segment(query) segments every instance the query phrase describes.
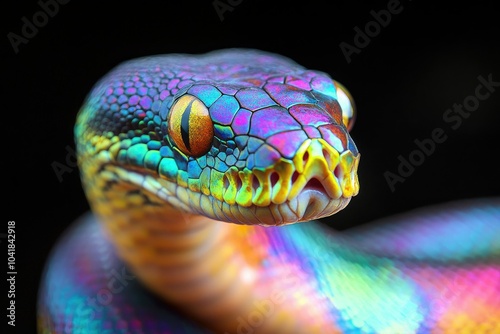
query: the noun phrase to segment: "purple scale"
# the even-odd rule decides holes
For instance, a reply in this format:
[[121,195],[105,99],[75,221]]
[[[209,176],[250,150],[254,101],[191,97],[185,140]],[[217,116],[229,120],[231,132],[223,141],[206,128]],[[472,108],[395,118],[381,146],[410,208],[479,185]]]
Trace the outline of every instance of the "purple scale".
[[149,96],[145,96],[140,99],[140,106],[144,109],[150,109],[152,105],[152,100]]
[[125,91],[126,94],[131,95],[132,95],[136,93],[136,88],[132,87],[128,87]]
[[263,144],[255,153],[255,159],[254,161],[255,167],[260,168],[258,167],[265,168],[271,166],[277,162],[281,157],[280,153],[269,145]]
[[266,138],[276,133],[293,130],[301,129],[300,124],[289,114],[287,110],[281,107],[269,107],[267,108],[261,109],[253,113],[251,120],[250,135],[253,135],[259,138]]
[[136,105],[139,101],[140,99],[138,95],[134,95],[129,98],[129,104],[132,105]]
[[180,80],[176,78],[171,80],[168,83],[167,88],[168,90],[172,90],[173,88],[177,86],[177,85],[180,81]]
[[297,150],[308,137],[303,130],[297,130],[293,131],[283,132],[273,135],[267,139],[267,142],[279,151],[284,158],[290,159],[294,157]]
[[300,124],[314,126],[316,127],[320,125],[327,124],[331,123],[331,118],[323,111],[317,107],[313,105],[295,105],[289,108],[289,112]]
[[119,87],[114,90],[114,94],[118,96],[122,95],[124,93],[124,89],[121,87]]
[[170,94],[169,90],[163,90],[162,92],[161,90],[160,96],[160,100],[162,100],[162,101],[169,96],[170,96]]
[[141,96],[143,96],[147,94],[148,90],[148,88],[146,87],[141,87],[139,88],[138,89],[138,94]]
[[305,81],[298,79],[297,80],[287,81],[287,84],[307,91],[311,90],[311,87],[309,83]]
[[238,90],[232,87],[228,86],[220,85],[222,86],[218,86],[218,88],[223,94],[228,95],[234,95]]
[[289,108],[293,105],[300,104],[314,104],[318,102],[310,92],[304,91],[296,87],[284,84],[270,83],[265,86],[264,88],[275,101],[285,108]]
[[189,80],[184,80],[180,82],[179,83],[177,86],[179,89],[187,86],[188,85],[193,83],[193,80],[191,80],[187,79]]
[[309,138],[321,138],[321,134],[317,128],[310,126],[304,126],[303,128],[306,133],[307,134]]
[[276,105],[276,102],[271,99],[266,92],[260,89],[252,88],[244,88],[237,92],[235,96],[240,103],[242,107],[253,111],[259,109],[271,106]]
[[224,95],[217,99],[212,105],[209,109],[210,114],[213,121],[220,124],[227,125],[231,124],[233,118],[240,108],[239,104],[233,96]]

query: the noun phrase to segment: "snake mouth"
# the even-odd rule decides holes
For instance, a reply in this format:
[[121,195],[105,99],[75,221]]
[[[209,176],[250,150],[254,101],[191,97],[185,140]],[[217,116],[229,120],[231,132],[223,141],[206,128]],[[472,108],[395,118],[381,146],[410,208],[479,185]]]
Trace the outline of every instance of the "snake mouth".
[[296,199],[302,192],[311,191],[326,194],[330,199],[349,198],[356,195],[359,190],[359,184],[357,176],[357,169],[359,161],[359,154],[354,156],[352,152],[347,150],[340,154],[323,139],[308,139],[299,148],[293,160],[282,158],[272,165],[265,168],[245,169],[240,171],[236,167],[232,167],[222,175],[221,187],[224,191],[209,191],[212,196],[231,205],[236,204],[245,207],[255,206],[262,207],[272,204],[280,204]]
[[[238,170],[235,166],[223,173],[213,173],[216,177],[212,179],[214,187],[209,189],[205,189],[205,193],[213,197],[222,214],[216,217],[220,219],[234,221],[247,224],[256,222],[262,225],[278,225],[320,218],[331,215],[345,207],[349,202],[351,197],[356,195],[359,190],[357,171],[360,155],[355,155],[349,150],[340,153],[323,139],[308,139],[299,148],[293,159],[286,159],[282,158],[272,165],[265,168],[259,168]],[[248,215],[253,215],[254,219],[249,219]]]

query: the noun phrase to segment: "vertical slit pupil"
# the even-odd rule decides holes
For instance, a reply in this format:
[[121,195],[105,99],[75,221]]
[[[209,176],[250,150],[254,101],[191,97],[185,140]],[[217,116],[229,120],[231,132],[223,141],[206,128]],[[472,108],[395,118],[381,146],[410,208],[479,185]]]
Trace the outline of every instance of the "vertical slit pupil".
[[180,127],[182,139],[186,148],[190,151],[191,151],[189,137],[189,122],[191,111],[192,105],[194,101],[194,100],[189,103],[184,112],[182,116],[181,122],[181,126]]

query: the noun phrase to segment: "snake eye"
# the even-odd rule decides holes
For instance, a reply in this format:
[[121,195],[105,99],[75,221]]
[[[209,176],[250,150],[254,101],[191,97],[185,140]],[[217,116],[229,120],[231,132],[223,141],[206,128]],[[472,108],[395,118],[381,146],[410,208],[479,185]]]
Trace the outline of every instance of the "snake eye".
[[168,122],[168,130],[171,138],[180,151],[189,156],[198,157],[208,152],[212,144],[214,135],[213,124],[206,106],[198,99],[191,95],[185,95],[175,101],[171,109]]
[[337,98],[342,110],[342,114],[343,122],[349,131],[353,128],[356,112],[354,101],[351,94],[349,92],[343,85],[336,81],[335,80],[335,84],[337,91]]

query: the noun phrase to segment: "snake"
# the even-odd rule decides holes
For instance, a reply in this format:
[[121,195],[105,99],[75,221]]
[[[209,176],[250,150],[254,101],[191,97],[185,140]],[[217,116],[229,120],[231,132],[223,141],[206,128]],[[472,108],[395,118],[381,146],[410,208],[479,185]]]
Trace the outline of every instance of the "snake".
[[500,198],[491,197],[463,199],[402,213],[343,231],[336,231],[318,221],[346,208],[360,188],[357,172],[361,156],[350,134],[357,112],[352,95],[342,84],[323,71],[307,69],[286,56],[262,50],[230,48],[199,54],[176,53],[143,57],[119,64],[95,84],[77,115],[74,130],[80,176],[91,210],[76,220],[55,245],[45,266],[37,301],[38,333],[346,333],[500,333]]

